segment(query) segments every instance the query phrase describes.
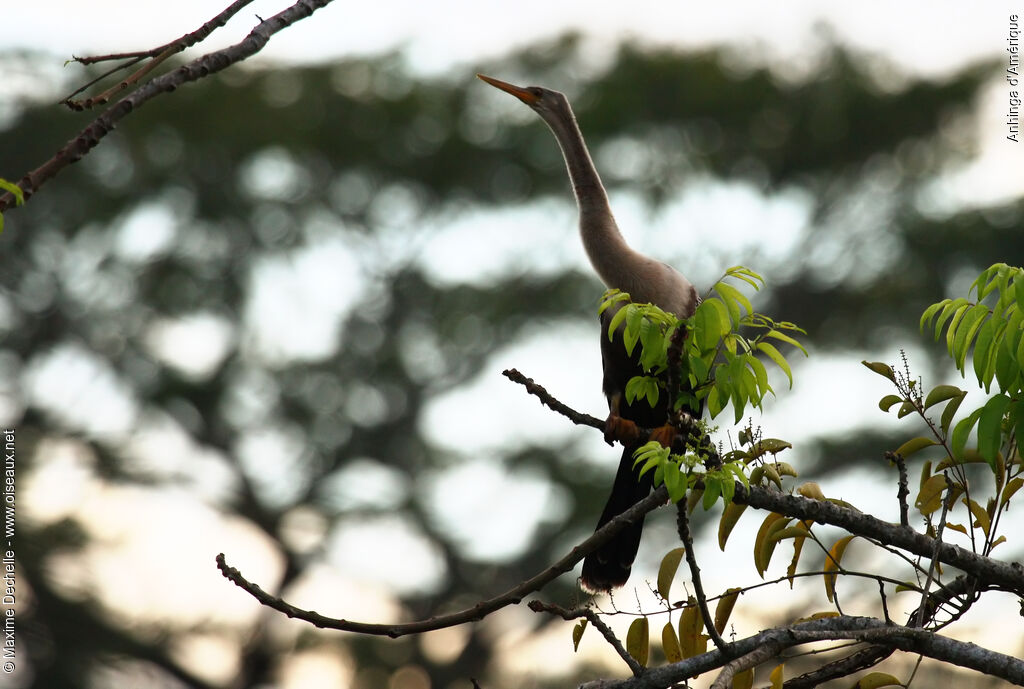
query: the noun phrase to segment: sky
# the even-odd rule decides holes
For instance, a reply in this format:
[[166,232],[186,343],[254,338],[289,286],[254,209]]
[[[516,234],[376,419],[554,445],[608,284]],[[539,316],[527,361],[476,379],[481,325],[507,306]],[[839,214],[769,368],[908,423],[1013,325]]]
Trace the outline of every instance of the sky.
[[[627,3],[523,1],[516,3],[434,1],[399,0],[371,3],[336,2],[274,37],[258,62],[307,63],[402,49],[415,71],[453,76],[524,45],[571,30],[583,31],[594,65],[607,57],[607,47],[627,36],[646,44],[702,48],[727,45],[739,61],[767,62],[794,78],[813,65],[818,51],[831,37],[858,52],[886,59],[909,75],[938,78],[979,59],[1005,59],[1010,13],[1024,13],[1024,3],[943,1],[822,3],[817,1],[700,3],[637,0]],[[168,42],[198,27],[228,3],[182,0],[172,5],[154,0],[49,0],[25,4],[6,1],[0,24],[0,47],[42,50],[52,56],[52,73],[73,79],[74,67],[61,67],[68,57],[143,49]],[[695,185],[648,224],[650,237],[635,238],[640,248],[678,223],[715,215],[723,230],[716,236],[723,246],[764,241],[763,252],[785,252],[784,236],[796,238],[807,219],[800,198],[764,199],[742,186],[705,188]],[[939,211],[1016,197],[1024,192],[1024,149],[1005,141],[1004,117],[1010,88],[1006,83],[992,83],[985,91],[980,117],[981,149],[975,161],[949,175],[930,192]],[[64,491],[45,497],[48,516],[72,510],[93,514],[89,527],[109,537],[115,526],[139,509],[145,496],[84,481],[71,486],[65,476],[85,468],[72,446],[53,447],[56,469],[27,489],[40,500],[60,484]],[[780,437],[798,438],[809,426],[827,434],[862,421],[855,410],[828,409],[795,425],[791,405],[827,394],[817,383],[848,372],[861,391],[848,399],[877,399],[887,390],[849,358],[819,357],[813,368],[797,373],[798,388],[765,419]],[[593,411],[601,405],[599,393],[573,400],[571,391],[589,389],[591,368],[566,366],[556,358],[567,337],[591,344],[594,334],[583,330],[560,333],[557,343],[541,335],[494,353],[495,362],[534,361],[529,372],[575,407]],[[427,416],[450,417],[452,407],[489,403],[507,406],[499,416],[509,435],[523,429],[556,437],[562,424],[504,382],[495,403],[494,381],[481,379],[439,400]],[[319,586],[306,581],[318,608],[345,610],[354,618],[386,616],[387,594],[366,583],[383,578],[392,567],[386,558],[369,572],[346,571],[340,558],[334,572],[318,571]],[[473,244],[472,216],[431,230],[419,261],[440,280],[471,283],[483,273],[451,271],[453,263],[492,273],[503,265],[482,265],[484,257],[494,257],[493,244]],[[30,394],[44,396],[73,385],[95,394],[97,375],[79,353],[58,348],[30,376]],[[244,571],[256,581],[274,580],[274,557],[246,527],[201,510],[191,515],[197,531],[216,523],[218,540],[247,545]],[[266,294],[297,296],[307,310],[294,314],[299,323],[340,321],[351,304],[321,303],[303,297],[303,286],[283,266],[267,265],[276,286]],[[191,53],[197,55],[239,41],[259,16],[267,18],[290,4],[286,1],[257,0]],[[214,342],[230,339],[215,320],[162,324],[153,337],[153,352],[179,353],[199,327]],[[379,542],[384,534],[408,550],[420,541],[401,524],[384,521],[335,534],[337,551]],[[240,596],[223,596],[223,581],[203,581],[184,587],[209,610],[221,604],[224,618],[252,610]],[[519,476],[506,496],[480,496],[492,504],[542,504],[553,500],[531,476]],[[328,247],[329,252],[305,255],[297,270],[329,278],[337,261],[352,261],[341,241]],[[444,491],[450,481],[496,482],[492,467],[470,462],[431,481],[428,490]],[[571,235],[543,252],[550,271],[585,262]],[[136,451],[186,442],[152,419]],[[180,524],[155,520],[156,539],[179,554],[196,545],[182,541]],[[133,217],[150,241],[161,242],[159,229],[170,222],[160,208],[149,208],[145,217]],[[125,433],[137,420],[112,407],[107,416],[90,417],[110,426],[104,432]],[[561,209],[527,207],[504,221],[522,226],[531,214],[573,222]],[[326,602],[321,596],[343,576],[362,581],[365,588]],[[367,491],[387,494],[389,477],[381,467],[366,467]],[[642,212],[636,199],[612,199],[624,228]],[[106,553],[93,575],[98,582],[115,575],[119,553]],[[137,611],[153,604],[118,591],[107,603]],[[275,438],[256,438],[239,452],[257,462]],[[480,508],[463,504],[440,516],[455,527]],[[125,538],[125,556],[139,562],[148,538]],[[848,477],[826,492],[863,492],[864,477]],[[215,641],[183,650],[194,658],[219,658]],[[502,248],[506,267],[529,259],[511,244]],[[257,347],[288,347],[271,333],[257,333]],[[753,218],[773,223],[778,232],[748,233]],[[471,252],[461,261],[441,261],[453,245]],[[278,325],[292,305],[267,303],[260,307],[275,312]],[[10,79],[0,81],[0,102],[19,86]],[[496,438],[496,430],[480,424],[480,445]],[[100,379],[109,399],[117,399],[116,381]],[[525,548],[520,532],[498,540]],[[419,554],[429,576],[435,553]],[[126,240],[124,252],[152,250]],[[213,365],[190,356],[183,366]],[[317,658],[308,659],[315,672],[324,672]],[[170,610],[181,606],[173,599],[161,602]],[[881,352],[877,358],[895,359],[894,352]],[[296,339],[308,343],[324,339],[305,336]],[[480,557],[499,557],[501,553],[481,552]],[[501,524],[485,523],[491,533]]]

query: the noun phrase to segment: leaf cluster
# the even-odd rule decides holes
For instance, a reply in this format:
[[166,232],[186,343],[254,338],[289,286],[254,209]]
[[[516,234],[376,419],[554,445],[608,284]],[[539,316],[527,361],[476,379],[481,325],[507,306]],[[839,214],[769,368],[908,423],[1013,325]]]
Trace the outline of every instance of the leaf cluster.
[[[689,318],[681,319],[651,304],[632,304],[627,293],[611,289],[603,296],[600,313],[613,306],[619,307],[607,327],[610,340],[621,326],[626,352],[632,356],[636,347],[640,346],[639,362],[644,373],[630,380],[625,391],[628,402],[645,397],[653,407],[666,390],[668,377],[664,375],[670,366],[679,366],[680,390],[673,390],[673,409],[687,408],[694,413],[706,405],[712,419],[732,404],[737,424],[743,417],[749,405],[761,410],[764,397],[774,393],[763,358],[768,359],[784,372],[792,387],[792,372],[789,363],[773,342],[791,345],[807,355],[805,347],[794,337],[794,333],[807,334],[791,322],[777,321],[754,311],[750,300],[737,286],[725,280],[730,279],[759,291],[764,281],[759,274],[740,265],[728,268]],[[681,352],[675,361],[670,361],[670,353],[679,329],[683,329]]]

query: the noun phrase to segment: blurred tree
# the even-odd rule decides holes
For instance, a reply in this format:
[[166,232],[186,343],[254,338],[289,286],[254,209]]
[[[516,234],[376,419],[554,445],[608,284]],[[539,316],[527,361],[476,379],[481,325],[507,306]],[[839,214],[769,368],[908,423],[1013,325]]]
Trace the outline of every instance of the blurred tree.
[[[403,613],[419,618],[510,586],[544,567],[567,543],[561,535],[588,530],[604,498],[574,442],[550,447],[527,438],[485,459],[511,479],[540,476],[558,486],[565,509],[537,519],[530,546],[511,563],[476,558],[441,521],[429,482],[464,458],[432,442],[424,429],[426,405],[478,375],[495,349],[536,332],[535,322],[582,321],[597,330],[594,306],[602,288],[590,274],[505,273],[482,284],[439,282],[418,258],[429,226],[550,196],[567,207],[572,203],[550,134],[531,119],[502,122],[468,71],[456,77],[421,79],[399,54],[303,69],[231,69],[136,111],[92,153],[20,209],[9,211],[0,244],[0,385],[4,423],[18,429],[21,487],[47,471],[58,439],[86,452],[88,473],[110,486],[181,487],[262,532],[284,561],[278,591],[285,592],[326,559],[323,546],[302,546],[286,534],[298,515],[325,525],[321,536],[376,518],[398,516],[442,563],[436,582],[402,589]],[[749,263],[770,277],[769,303],[760,309],[798,321],[817,350],[908,341],[922,307],[941,298],[958,275],[1024,253],[1019,204],[941,215],[922,201],[922,191],[953,163],[971,157],[970,125],[979,91],[996,67],[982,64],[938,82],[898,78],[886,67],[833,47],[807,76],[786,75],[721,52],[687,53],[623,44],[605,72],[584,69],[578,38],[571,36],[510,55],[484,70],[517,81],[550,85],[568,92],[599,161],[633,161],[604,175],[613,192],[632,192],[657,209],[695,181],[743,183],[766,197],[798,190],[809,201],[811,221],[795,251],[770,266],[750,256],[683,255],[711,227],[691,229],[667,250],[700,286],[717,277],[717,268],[694,274],[690,265]],[[198,628],[172,619],[130,619],[103,604],[100,592],[65,580],[96,544],[80,513],[53,520],[24,518],[18,522],[19,566],[32,598],[18,619],[33,684],[54,689],[94,686],[113,670],[130,674],[133,686],[219,686],[173,649]],[[239,650],[239,671],[228,687],[271,685],[296,647],[343,648],[358,669],[356,686],[372,686],[402,667],[424,669],[434,687],[462,686],[472,676],[488,687],[518,685],[495,672],[496,635],[476,626],[452,653],[438,655],[416,640],[383,641],[304,633],[297,646],[259,622],[243,632],[212,630]],[[85,117],[30,103],[0,131],[0,174],[14,180],[48,156]],[[880,455],[885,440],[870,432],[821,444],[821,460],[832,468]],[[138,439],[158,427],[186,437],[172,467],[139,461]],[[364,472],[390,477],[387,502],[378,506],[341,490]],[[122,399],[121,415],[104,428],[80,400],[102,399]],[[328,342],[281,340],[279,331],[302,325]],[[453,418],[441,433],[457,437],[474,419]],[[227,490],[201,491],[212,465]],[[575,597],[573,582],[563,581],[554,596]],[[338,264],[329,280],[316,258]],[[261,463],[268,444],[278,451]]]

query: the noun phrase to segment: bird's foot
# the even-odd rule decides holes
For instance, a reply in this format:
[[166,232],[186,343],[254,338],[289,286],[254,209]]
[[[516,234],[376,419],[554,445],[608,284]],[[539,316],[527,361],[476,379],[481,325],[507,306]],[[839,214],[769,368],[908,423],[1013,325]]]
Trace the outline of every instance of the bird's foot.
[[639,434],[638,428],[634,422],[623,418],[611,411],[605,421],[604,434],[605,441],[610,445],[614,445],[615,441],[625,444],[629,442]]
[[670,425],[664,425],[653,430],[650,435],[650,440],[656,441],[664,447],[671,448],[678,432],[674,426]]

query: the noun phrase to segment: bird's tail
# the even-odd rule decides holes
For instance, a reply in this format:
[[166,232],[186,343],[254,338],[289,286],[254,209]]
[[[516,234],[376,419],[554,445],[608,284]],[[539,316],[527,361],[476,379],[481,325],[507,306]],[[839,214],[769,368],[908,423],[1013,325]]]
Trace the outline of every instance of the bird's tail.
[[[593,592],[606,591],[624,585],[628,578],[639,547],[643,526],[643,516],[628,525],[611,540],[586,557],[583,564],[581,582],[584,588]],[[653,472],[646,473],[643,477],[639,477],[639,470],[633,467],[635,447],[625,447],[611,492],[597,525],[597,530],[648,495],[652,487]]]

